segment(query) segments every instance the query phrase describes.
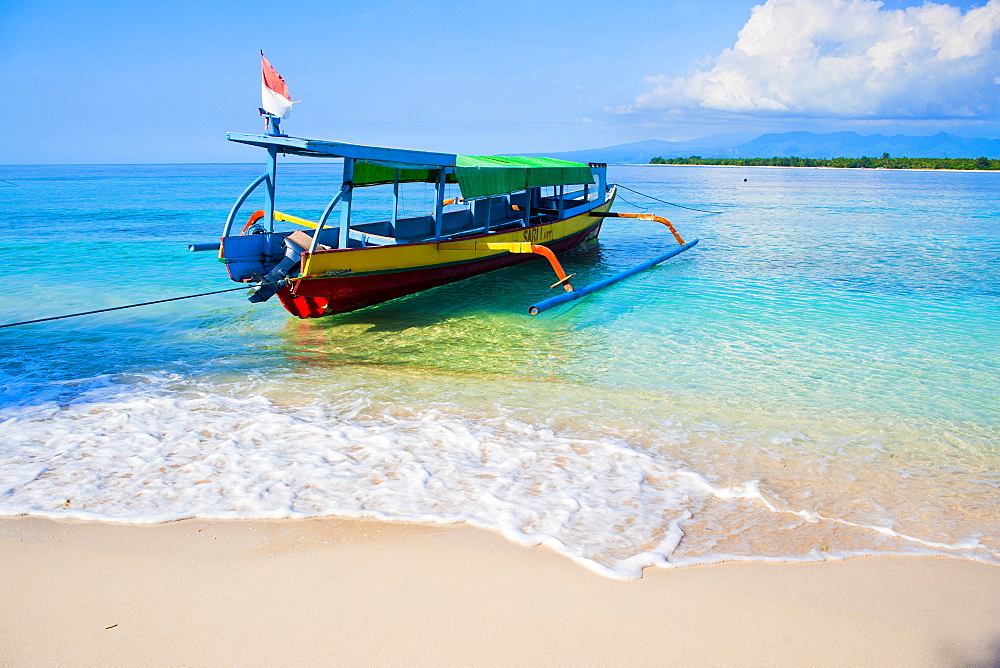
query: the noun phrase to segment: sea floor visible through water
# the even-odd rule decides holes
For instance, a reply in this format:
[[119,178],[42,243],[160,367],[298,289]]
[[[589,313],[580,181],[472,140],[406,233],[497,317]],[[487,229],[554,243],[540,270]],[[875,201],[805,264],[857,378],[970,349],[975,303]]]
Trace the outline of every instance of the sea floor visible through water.
[[[356,312],[314,320],[295,320],[276,303],[249,305],[240,292],[1,330],[3,392],[0,396],[0,514],[146,523],[188,518],[367,516],[392,521],[469,522],[526,544],[545,544],[605,576],[635,578],[649,565],[674,566],[729,560],[820,560],[868,554],[948,555],[1000,564],[1000,190],[996,173],[612,165],[609,179],[655,197],[712,213],[675,208],[623,190],[615,209],[666,214],[685,237],[702,239],[692,251],[609,289],[533,318],[525,307],[549,295],[550,268],[542,261],[499,271]],[[17,279],[3,296],[2,321],[9,322],[230,287],[213,253],[187,253],[186,243],[216,239],[233,198],[261,171],[257,165],[0,166],[0,187],[11,212],[2,244]],[[666,228],[646,221],[607,220],[599,239],[562,256],[579,286],[651,258],[675,243]],[[308,218],[323,208],[337,165],[282,165],[278,209]],[[431,198],[427,187],[405,189],[404,212],[423,213]],[[386,208],[387,194],[373,191],[357,210]]]

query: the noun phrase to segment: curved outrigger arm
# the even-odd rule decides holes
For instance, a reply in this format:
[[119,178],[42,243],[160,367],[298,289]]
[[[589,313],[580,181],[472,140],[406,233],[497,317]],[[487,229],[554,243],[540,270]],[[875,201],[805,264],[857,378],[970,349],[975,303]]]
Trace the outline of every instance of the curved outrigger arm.
[[648,213],[631,213],[591,212],[589,216],[604,218],[612,217],[617,218],[630,218],[653,221],[663,224],[668,228],[679,245],[684,246],[685,242],[669,220],[663,217]]
[[567,289],[566,293],[542,301],[529,306],[528,313],[532,316],[560,305],[598,291],[645,270],[653,267],[662,262],[688,250],[698,243],[698,239],[686,243],[668,219],[648,213],[626,213],[590,212],[590,217],[611,218],[631,218],[654,221],[663,224],[669,229],[679,246],[666,253],[618,273],[610,277],[579,289],[573,290]]
[[653,267],[662,262],[686,251],[697,244],[700,240],[696,239],[688,243],[673,249],[667,253],[657,257],[598,282],[542,301],[529,306],[528,311],[529,315],[537,315],[542,312],[576,299],[598,291],[620,281],[628,278],[640,272]]
[[295,216],[274,211],[274,220],[290,222],[315,229],[307,248],[301,240],[297,240],[292,236],[285,237],[282,243],[285,249],[285,256],[264,278],[248,300],[252,302],[265,302],[272,296],[277,293],[288,280],[288,274],[299,267],[302,253],[314,253],[319,245],[319,237],[330,214],[343,197],[351,191],[352,185],[345,182],[338,194],[330,202],[317,223]]
[[233,223],[239,210],[247,199],[261,183],[269,178],[268,173],[264,173],[247,187],[233,205],[227,218],[223,232],[222,237],[226,237],[230,235]]
[[[324,210],[316,226],[316,231],[313,236],[308,252],[314,253],[318,247],[319,237],[329,217],[333,210],[346,194],[350,192],[353,187],[352,183],[344,183],[340,191],[330,202]],[[294,223],[299,221],[290,221]]]
[[533,244],[529,242],[480,242],[476,244],[477,249],[484,248],[491,250],[506,250],[512,253],[531,253],[540,255],[548,260],[556,275],[559,280],[550,286],[550,289],[561,285],[568,292],[574,291],[570,281],[573,275],[567,275],[553,251],[545,246]]

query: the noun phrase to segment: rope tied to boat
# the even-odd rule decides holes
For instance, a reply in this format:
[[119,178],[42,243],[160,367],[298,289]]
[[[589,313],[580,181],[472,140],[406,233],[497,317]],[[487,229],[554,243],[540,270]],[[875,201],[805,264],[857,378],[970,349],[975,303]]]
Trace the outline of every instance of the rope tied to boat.
[[0,324],[0,328],[4,328],[45,322],[81,316],[133,308],[150,305],[218,294],[258,287],[264,284],[257,284],[255,285],[247,285],[239,287],[157,300],[139,303],[80,312],[61,315],[12,323]]
[[[616,184],[617,187],[642,196],[661,203],[688,210],[714,215],[718,215],[722,212],[716,212],[708,211],[674,203],[658,198],[620,184]],[[639,209],[644,207],[635,207]]]

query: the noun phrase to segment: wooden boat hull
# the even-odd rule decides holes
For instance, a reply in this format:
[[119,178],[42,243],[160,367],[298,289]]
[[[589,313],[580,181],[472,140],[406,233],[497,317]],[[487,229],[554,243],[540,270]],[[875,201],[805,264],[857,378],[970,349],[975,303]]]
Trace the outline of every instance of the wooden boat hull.
[[603,219],[591,216],[590,212],[607,212],[613,203],[613,195],[601,204],[569,218],[498,233],[445,241],[358,249],[330,250],[304,255],[302,259],[302,277],[278,292],[279,300],[290,313],[301,318],[310,318],[351,311],[530,260],[539,259],[536,255],[484,250],[476,247],[477,242],[529,242],[546,246],[556,254],[571,249],[598,235]]

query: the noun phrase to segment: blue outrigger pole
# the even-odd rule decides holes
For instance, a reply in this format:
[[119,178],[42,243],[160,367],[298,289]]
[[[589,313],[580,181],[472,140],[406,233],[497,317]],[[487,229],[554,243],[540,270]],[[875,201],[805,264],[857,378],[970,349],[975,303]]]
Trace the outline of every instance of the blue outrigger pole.
[[593,293],[661,263],[694,247],[700,239],[685,243],[674,227],[667,219],[650,214],[604,213],[591,212],[591,216],[604,218],[609,217],[634,218],[645,220],[652,220],[665,224],[670,230],[674,237],[680,245],[669,252],[605,279],[579,289],[569,289],[564,293],[529,306],[528,311],[529,315],[537,315],[554,307]]

